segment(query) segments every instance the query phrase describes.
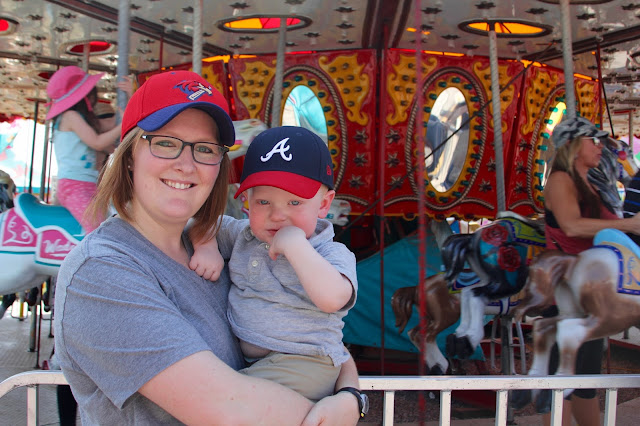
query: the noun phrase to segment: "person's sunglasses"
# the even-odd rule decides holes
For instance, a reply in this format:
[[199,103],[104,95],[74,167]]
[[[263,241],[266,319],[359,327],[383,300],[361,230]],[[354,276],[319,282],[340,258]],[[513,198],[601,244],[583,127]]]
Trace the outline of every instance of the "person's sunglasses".
[[217,165],[221,163],[225,154],[229,151],[228,147],[209,142],[186,142],[176,137],[159,135],[142,135],[141,137],[149,142],[150,151],[153,156],[164,159],[174,159],[180,156],[185,146],[191,146],[192,155],[195,162],[208,165]]
[[597,147],[604,147],[604,140],[600,138],[596,137],[585,137],[588,139]]

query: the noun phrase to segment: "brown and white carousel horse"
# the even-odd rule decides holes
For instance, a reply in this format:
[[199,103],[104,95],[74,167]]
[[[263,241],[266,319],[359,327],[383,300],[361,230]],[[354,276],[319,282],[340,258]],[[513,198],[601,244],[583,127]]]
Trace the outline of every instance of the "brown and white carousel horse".
[[[536,319],[533,326],[534,348],[534,359],[528,374],[532,376],[547,375],[551,348],[554,343],[558,344],[560,363],[555,375],[574,375],[577,350],[585,342],[613,335],[633,326],[640,326],[640,248],[626,234],[614,229],[604,229],[595,236],[593,247],[576,255],[554,250],[545,251],[532,262],[523,302],[516,310],[517,317],[538,313],[555,302],[560,313],[556,317]],[[531,390],[514,392],[511,403],[517,407],[522,407],[532,399]],[[550,392],[534,392],[533,397],[537,396],[536,407],[550,407]],[[564,393],[567,397],[574,389],[565,389]]]

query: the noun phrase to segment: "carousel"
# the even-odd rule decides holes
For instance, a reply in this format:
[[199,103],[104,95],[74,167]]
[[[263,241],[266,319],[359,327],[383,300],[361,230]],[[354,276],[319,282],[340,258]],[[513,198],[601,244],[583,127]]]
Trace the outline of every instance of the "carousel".
[[[232,2],[149,0],[0,0],[0,168],[2,172],[0,207],[0,288],[5,322],[52,312],[55,275],[66,254],[82,240],[85,231],[66,210],[55,204],[56,165],[53,160],[52,123],[46,120],[48,79],[59,68],[74,64],[91,73],[106,73],[98,84],[99,102],[112,107],[115,114],[127,104],[126,93],[116,87],[120,77],[131,75],[137,87],[154,73],[185,69],[196,71],[227,98],[239,137],[230,153],[233,162],[232,181],[239,180],[245,148],[262,128],[284,125],[304,126],[322,137],[331,151],[337,196],[329,216],[338,238],[356,254],[358,261],[359,299],[345,320],[344,337],[363,375],[451,374],[462,359],[488,362],[499,356],[501,374],[526,374],[533,352],[526,342],[536,312],[526,303],[529,268],[543,252],[545,237],[537,221],[544,213],[543,194],[555,148],[551,140],[553,129],[567,117],[583,117],[609,133],[612,143],[601,168],[602,190],[620,213],[625,188],[638,170],[636,157],[640,154],[640,48],[640,3],[618,0],[361,0],[253,0]],[[640,318],[630,318],[609,329],[611,340],[634,350],[640,342],[631,326],[640,323]],[[638,261],[638,247],[611,233],[600,236],[599,244],[615,245],[629,265]],[[628,295],[640,294],[637,270],[621,268],[612,272],[629,278]],[[243,207],[230,200],[228,214],[243,216]],[[502,236],[488,245],[481,235]],[[19,148],[29,154],[26,160],[17,155]]]

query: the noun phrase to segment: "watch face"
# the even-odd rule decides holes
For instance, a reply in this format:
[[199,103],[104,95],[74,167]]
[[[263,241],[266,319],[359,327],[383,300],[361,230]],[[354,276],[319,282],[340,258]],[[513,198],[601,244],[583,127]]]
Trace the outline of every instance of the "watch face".
[[369,399],[367,394],[361,393],[360,396],[361,396],[362,404],[362,412],[363,414],[367,414],[369,410]]

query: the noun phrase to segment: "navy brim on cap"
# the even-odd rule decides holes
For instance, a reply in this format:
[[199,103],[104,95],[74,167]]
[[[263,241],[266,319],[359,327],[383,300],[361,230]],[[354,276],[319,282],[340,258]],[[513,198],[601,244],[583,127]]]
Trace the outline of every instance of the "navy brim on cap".
[[213,118],[217,125],[220,135],[220,142],[226,146],[233,146],[235,143],[235,129],[232,121],[226,111],[214,104],[209,102],[189,102],[168,106],[149,115],[137,123],[138,127],[146,131],[154,131],[164,126],[176,116],[183,111],[189,108],[196,108],[205,111]]

